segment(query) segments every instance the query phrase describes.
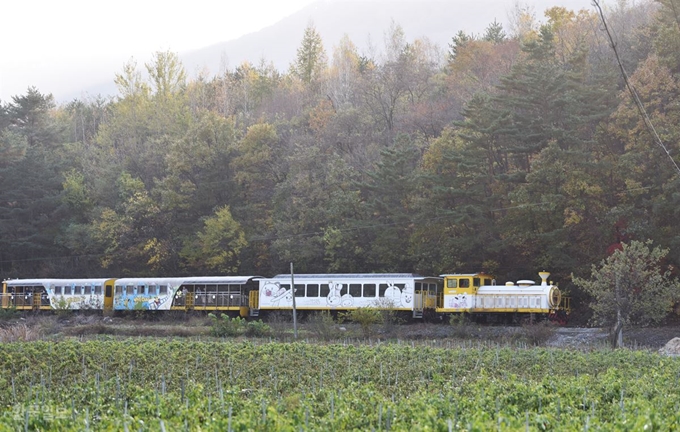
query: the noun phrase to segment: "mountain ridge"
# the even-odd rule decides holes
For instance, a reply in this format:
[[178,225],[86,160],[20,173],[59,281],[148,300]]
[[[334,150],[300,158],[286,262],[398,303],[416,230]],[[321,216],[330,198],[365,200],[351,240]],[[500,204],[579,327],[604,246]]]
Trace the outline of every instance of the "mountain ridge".
[[[479,34],[495,20],[503,24],[507,31],[508,14],[515,6],[508,1],[490,0],[398,0],[319,0],[269,26],[234,39],[215,43],[204,48],[178,53],[189,76],[193,78],[200,73],[211,77],[247,62],[258,64],[263,60],[274,65],[279,71],[286,71],[294,59],[305,29],[311,22],[322,38],[327,55],[332,58],[333,49],[345,34],[352,40],[360,53],[371,56],[383,46],[383,36],[393,21],[403,28],[406,42],[425,37],[445,53],[453,36],[461,30],[467,33]],[[575,11],[588,6],[590,0],[533,0],[531,6],[537,20],[543,21],[543,12],[549,7],[562,6]],[[86,90],[89,94],[115,95],[117,91],[112,78],[106,83],[101,83]]]

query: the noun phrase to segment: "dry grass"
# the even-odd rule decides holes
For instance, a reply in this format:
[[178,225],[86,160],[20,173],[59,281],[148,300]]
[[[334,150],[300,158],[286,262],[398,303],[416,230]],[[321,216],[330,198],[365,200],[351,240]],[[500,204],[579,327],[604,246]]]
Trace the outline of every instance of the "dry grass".
[[30,341],[38,340],[42,338],[42,333],[37,329],[24,323],[19,323],[4,328],[0,328],[0,342],[7,342]]
[[544,346],[549,339],[554,335],[556,329],[555,325],[547,321],[543,321],[533,324],[523,325],[522,328],[523,337],[529,345],[540,346]]
[[129,325],[97,323],[92,325],[79,325],[63,328],[63,334],[69,336],[109,335],[128,337],[188,337],[209,336],[209,327],[195,326],[165,325]]

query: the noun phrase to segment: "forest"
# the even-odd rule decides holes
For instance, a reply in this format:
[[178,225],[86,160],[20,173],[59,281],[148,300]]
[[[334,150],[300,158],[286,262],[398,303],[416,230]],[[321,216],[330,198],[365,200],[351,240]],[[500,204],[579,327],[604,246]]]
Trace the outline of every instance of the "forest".
[[[264,59],[258,64],[244,63],[211,76],[207,71],[190,79],[175,52],[157,52],[150,63],[141,66],[131,59],[114,78],[120,94],[116,98],[89,97],[58,105],[50,94],[33,87],[0,105],[0,278],[244,274],[268,276],[288,271],[291,261],[298,273],[411,272],[429,275],[486,270],[502,281],[534,277],[539,270],[550,271],[560,287],[578,295],[572,276],[587,277],[593,266],[632,239],[669,249],[668,266],[680,266],[680,177],[675,163],[680,162],[680,0],[661,0],[636,3],[619,2],[604,13],[615,40],[614,52],[596,9],[575,11],[553,6],[541,19],[519,7],[507,29],[494,20],[482,34],[453,33],[449,47],[436,47],[426,39],[407,40],[397,22],[385,34],[382,48],[374,54],[360,53],[349,38],[328,50],[312,23],[302,32],[296,58],[287,71],[278,71]],[[625,85],[616,54],[667,151],[656,143]]]

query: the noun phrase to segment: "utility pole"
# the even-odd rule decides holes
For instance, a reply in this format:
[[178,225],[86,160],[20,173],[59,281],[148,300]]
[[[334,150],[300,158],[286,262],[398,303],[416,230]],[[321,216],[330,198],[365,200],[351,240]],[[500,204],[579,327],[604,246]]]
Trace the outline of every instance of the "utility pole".
[[293,314],[294,336],[296,340],[298,337],[297,320],[296,301],[295,290],[294,277],[293,264],[291,261],[290,265],[291,281],[291,288],[292,302]]

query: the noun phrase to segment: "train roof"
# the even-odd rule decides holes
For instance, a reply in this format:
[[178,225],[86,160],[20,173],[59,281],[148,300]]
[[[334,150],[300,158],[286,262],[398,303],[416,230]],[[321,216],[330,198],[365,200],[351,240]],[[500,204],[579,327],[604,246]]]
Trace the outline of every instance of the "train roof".
[[188,284],[215,283],[244,284],[252,280],[264,279],[260,276],[202,276],[200,277],[196,277],[186,278],[184,282]]
[[121,278],[116,280],[116,284],[133,284],[156,283],[200,284],[226,284],[241,285],[255,279],[260,279],[260,276],[190,276],[188,277],[155,277]]
[[[408,273],[357,273],[353,274],[295,274],[293,275],[295,279],[326,279],[330,278],[335,279],[441,279],[435,276],[422,276],[418,274]],[[270,279],[275,279],[290,278],[292,274],[286,273],[288,274],[278,274]]]
[[35,279],[12,279],[4,280],[3,283],[5,283],[9,286],[23,286],[32,285],[36,286],[55,285],[82,284],[82,285],[91,284],[103,284],[107,281],[113,278],[89,278],[67,279],[57,279],[37,278]]

